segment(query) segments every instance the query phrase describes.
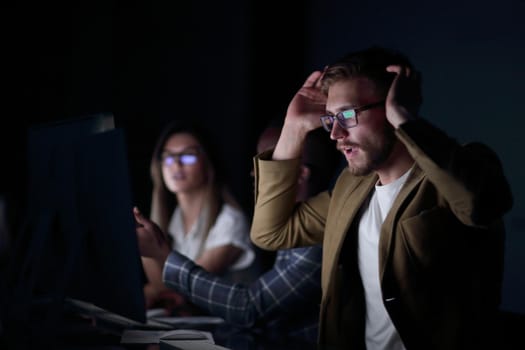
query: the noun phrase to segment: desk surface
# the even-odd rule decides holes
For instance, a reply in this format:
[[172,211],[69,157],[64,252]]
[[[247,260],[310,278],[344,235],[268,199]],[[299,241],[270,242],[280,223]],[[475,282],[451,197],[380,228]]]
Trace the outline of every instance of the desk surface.
[[[85,322],[76,324],[68,324],[60,331],[56,327],[52,329],[41,324],[37,326],[25,325],[19,325],[8,329],[0,344],[1,349],[9,350],[13,349],[20,350],[46,349],[55,350],[158,350],[158,344],[145,345],[141,344],[120,344],[120,338],[122,330],[95,327],[91,324]],[[286,338],[267,334],[260,331],[254,331],[239,329],[226,324],[209,326],[187,327],[188,328],[204,330],[211,332],[214,338],[215,343],[232,350],[291,350],[295,349],[308,350],[319,350],[315,344],[297,342]]]

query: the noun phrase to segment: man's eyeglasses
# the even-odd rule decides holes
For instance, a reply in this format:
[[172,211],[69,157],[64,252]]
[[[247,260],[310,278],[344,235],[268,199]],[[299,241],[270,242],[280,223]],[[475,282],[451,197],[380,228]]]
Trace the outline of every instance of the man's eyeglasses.
[[350,128],[354,127],[358,125],[358,121],[357,117],[358,113],[375,107],[384,106],[385,100],[366,105],[358,108],[343,110],[334,115],[326,115],[320,117],[322,124],[324,128],[327,132],[331,132],[336,118],[341,128]]
[[161,160],[162,164],[166,166],[170,166],[176,163],[184,165],[192,165],[196,163],[198,159],[198,154],[194,151],[186,151],[188,152],[177,153],[163,152],[161,156]]

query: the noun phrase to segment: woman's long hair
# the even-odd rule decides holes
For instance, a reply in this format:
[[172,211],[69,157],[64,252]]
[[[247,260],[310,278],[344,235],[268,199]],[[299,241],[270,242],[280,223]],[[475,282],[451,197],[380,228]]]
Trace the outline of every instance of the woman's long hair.
[[228,203],[238,208],[238,204],[227,189],[221,176],[220,167],[221,163],[219,162],[216,153],[218,147],[213,144],[212,137],[207,133],[205,129],[198,125],[180,121],[172,121],[165,126],[158,139],[151,158],[150,171],[153,184],[151,203],[150,218],[166,233],[172,215],[177,204],[176,197],[165,185],[162,174],[162,162],[161,158],[166,142],[172,135],[177,134],[184,133],[192,135],[198,142],[200,146],[200,156],[205,166],[207,184],[206,182],[207,189],[201,210],[206,210],[205,224],[204,228],[206,236],[216,219],[224,202]]

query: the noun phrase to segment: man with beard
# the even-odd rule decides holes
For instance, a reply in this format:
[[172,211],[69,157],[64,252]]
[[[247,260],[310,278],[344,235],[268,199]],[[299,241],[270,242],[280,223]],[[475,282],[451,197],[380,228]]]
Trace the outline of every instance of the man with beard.
[[[496,332],[495,322],[499,304],[502,278],[504,231],[502,216],[512,207],[513,198],[497,155],[482,143],[460,144],[417,114],[421,103],[420,75],[402,53],[383,48],[373,47],[346,55],[325,69],[311,74],[289,104],[283,130],[275,148],[255,157],[256,203],[251,231],[252,240],[260,247],[272,250],[323,243],[322,287],[323,293],[320,313],[319,344],[356,349],[473,349],[490,348]],[[338,178],[333,188],[295,206],[294,200],[299,160],[306,132],[324,126],[349,164]]]

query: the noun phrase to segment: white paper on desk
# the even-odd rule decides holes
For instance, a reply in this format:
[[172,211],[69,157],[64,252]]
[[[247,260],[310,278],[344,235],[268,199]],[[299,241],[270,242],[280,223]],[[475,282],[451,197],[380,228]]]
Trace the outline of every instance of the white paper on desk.
[[165,323],[159,322],[149,318],[146,323],[141,323],[121,315],[112,312],[97,306],[91,303],[76,299],[70,298],[66,298],[65,301],[69,306],[74,308],[79,312],[87,316],[92,317],[96,320],[104,321],[117,326],[124,328],[146,329],[167,330],[173,328]]
[[121,337],[121,343],[130,344],[158,344],[160,340],[171,340],[194,341],[204,342],[214,344],[213,337],[210,332],[188,329],[181,329],[168,331],[148,330],[136,330],[133,329],[129,330],[124,330]]
[[159,345],[159,350],[231,350],[231,349],[212,343],[210,343],[203,341],[174,340],[160,340]]
[[149,318],[155,321],[173,326],[182,325],[180,324],[191,325],[215,325],[224,323],[225,321],[224,319],[219,317],[205,316],[199,316],[177,317],[168,317],[157,316]]
[[154,308],[152,309],[148,309],[146,312],[146,317],[149,319],[155,317],[167,317],[168,313],[167,313],[166,309],[162,308]]

